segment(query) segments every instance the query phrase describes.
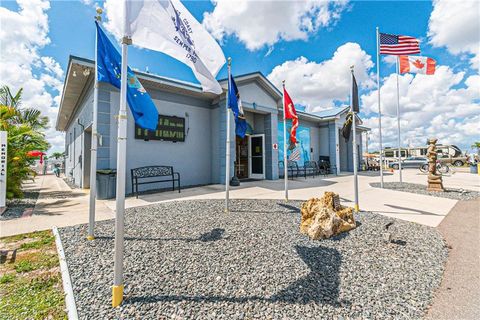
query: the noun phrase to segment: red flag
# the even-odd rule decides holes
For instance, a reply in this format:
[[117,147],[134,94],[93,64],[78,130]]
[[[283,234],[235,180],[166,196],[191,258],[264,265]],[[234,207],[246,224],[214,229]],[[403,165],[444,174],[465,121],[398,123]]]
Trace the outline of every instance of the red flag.
[[417,73],[431,75],[435,73],[436,61],[431,58],[419,56],[399,56],[400,67],[400,73]]
[[298,117],[293,102],[285,88],[284,89],[284,101],[285,119],[292,119],[292,127],[290,133],[290,144],[294,147],[297,141],[296,136],[296,131],[298,127]]

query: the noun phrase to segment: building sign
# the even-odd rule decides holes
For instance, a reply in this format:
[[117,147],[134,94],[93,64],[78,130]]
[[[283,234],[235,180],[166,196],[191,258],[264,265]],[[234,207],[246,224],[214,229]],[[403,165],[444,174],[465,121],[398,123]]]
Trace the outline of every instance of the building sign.
[[178,142],[185,142],[185,118],[177,117],[173,116],[159,115],[158,125],[155,131],[147,130],[135,125],[135,139],[150,140],[160,140]]
[[7,173],[7,132],[5,131],[0,131],[0,208],[2,208],[6,206],[6,193]]

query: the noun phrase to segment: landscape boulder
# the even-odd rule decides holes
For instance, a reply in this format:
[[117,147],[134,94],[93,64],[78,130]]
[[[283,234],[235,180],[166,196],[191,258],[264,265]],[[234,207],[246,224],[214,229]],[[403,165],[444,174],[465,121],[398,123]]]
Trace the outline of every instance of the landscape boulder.
[[323,197],[319,198],[312,198],[302,204],[301,209],[301,220],[300,229],[301,233],[308,235],[312,240],[323,239],[327,239],[338,234],[354,229],[356,225],[353,215],[353,208],[347,207],[340,205],[339,196],[332,192],[325,192]]

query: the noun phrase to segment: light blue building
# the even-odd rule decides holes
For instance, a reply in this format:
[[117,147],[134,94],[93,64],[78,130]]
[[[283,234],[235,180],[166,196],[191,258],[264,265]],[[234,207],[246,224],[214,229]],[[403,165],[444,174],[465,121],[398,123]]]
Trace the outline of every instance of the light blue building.
[[[139,79],[154,101],[163,122],[178,123],[178,128],[174,131],[158,132],[146,138],[141,130],[137,128],[130,113],[128,119],[127,162],[127,193],[131,192],[129,169],[148,165],[170,165],[181,174],[183,186],[225,183],[226,108],[225,103],[226,80],[219,81],[225,90],[221,95],[203,92],[199,85],[142,72],[136,72]],[[281,144],[283,128],[282,101],[281,93],[260,71],[234,77],[240,92],[249,129],[245,139],[235,138],[233,129],[231,139],[232,167],[240,178],[266,179],[274,180],[279,178],[278,159],[283,156]],[[94,72],[94,61],[72,56],[69,60],[60,107],[55,128],[65,133],[66,168],[65,173],[75,185],[88,189],[90,182],[90,159]],[[331,109],[313,114],[298,111],[300,126],[298,131],[300,162],[307,159],[318,161],[320,156],[329,157],[331,163],[336,165],[338,171],[353,171],[352,142],[346,143],[340,131],[344,123],[348,107]],[[116,117],[119,106],[119,91],[111,85],[100,83],[99,90],[98,121],[99,140],[97,169],[116,168],[117,128]],[[370,130],[360,125],[357,129],[357,142],[358,154],[362,155],[362,133]]]

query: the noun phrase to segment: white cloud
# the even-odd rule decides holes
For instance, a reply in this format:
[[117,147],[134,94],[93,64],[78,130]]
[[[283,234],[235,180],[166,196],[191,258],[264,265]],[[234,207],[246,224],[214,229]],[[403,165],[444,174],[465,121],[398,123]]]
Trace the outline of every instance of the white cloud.
[[104,25],[107,31],[111,32],[117,39],[121,39],[123,35],[122,34],[122,23],[121,18],[123,14],[123,6],[119,5],[117,0],[107,0],[103,3],[103,7],[106,19]]
[[213,12],[204,13],[204,25],[214,37],[221,41],[225,36],[235,35],[251,51],[259,49],[266,45],[271,46],[281,40],[289,41],[296,40],[305,40],[319,29],[333,25],[339,19],[341,12],[347,7],[347,0],[337,1],[314,0],[310,1],[284,1],[234,0],[212,0],[215,6]]
[[[416,146],[423,145],[428,137],[438,137],[439,143],[448,144],[455,144],[465,147],[471,144],[475,140],[480,140],[480,102],[480,75],[473,75],[466,78],[464,72],[455,73],[449,66],[438,66],[435,74],[430,76],[417,74],[417,75],[408,74],[399,76],[401,121],[402,142],[404,146],[408,144]],[[384,146],[397,146],[397,125],[396,110],[397,106],[396,83],[396,75],[393,74],[385,78],[381,89],[382,123],[382,134]],[[377,90],[374,90],[361,97],[363,110],[368,117],[364,120],[365,125],[372,128],[371,141],[371,150],[379,149],[378,118]]]
[[338,48],[331,59],[319,63],[311,61],[304,57],[300,57],[295,60],[287,61],[273,69],[271,73],[266,77],[280,89],[285,79],[287,89],[296,104],[306,105],[308,111],[318,111],[329,108],[334,106],[335,101],[347,102],[351,87],[350,66],[355,65],[355,76],[360,86],[364,88],[370,88],[375,84],[369,71],[374,65],[369,55],[356,43],[346,43]]
[[382,57],[382,61],[386,63],[387,64],[393,65],[396,64],[397,58],[397,56],[393,55],[387,55]]
[[49,116],[50,127],[46,132],[47,139],[52,145],[52,150],[63,150],[63,134],[55,131],[54,126],[58,110],[59,97],[62,89],[63,71],[58,63],[51,57],[41,57],[39,50],[50,43],[48,21],[48,16],[46,12],[50,7],[49,1],[43,0],[17,0],[19,12],[9,10],[5,8],[0,8],[0,18],[2,25],[0,32],[0,58],[0,68],[2,72],[1,85],[8,85],[14,92],[23,87],[23,105],[40,109],[43,115]]
[[480,2],[471,0],[463,1],[441,0],[435,0],[433,4],[433,10],[430,17],[428,35],[430,39],[430,44],[437,47],[441,47],[445,46],[449,52],[455,55],[466,54],[473,55],[470,61],[473,67],[477,69],[480,67]]

